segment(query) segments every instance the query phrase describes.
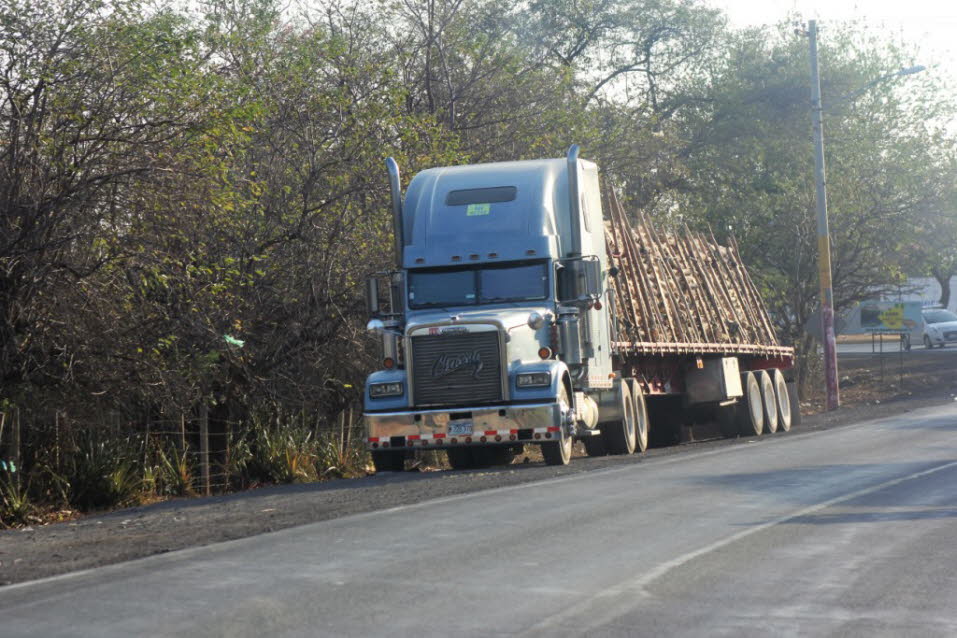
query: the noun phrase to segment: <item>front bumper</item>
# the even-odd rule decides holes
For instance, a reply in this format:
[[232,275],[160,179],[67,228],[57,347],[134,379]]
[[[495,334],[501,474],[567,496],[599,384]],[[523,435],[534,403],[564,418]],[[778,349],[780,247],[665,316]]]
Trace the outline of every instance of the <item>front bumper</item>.
[[[364,414],[367,432],[367,443],[370,449],[395,448],[444,448],[464,445],[505,444],[536,442],[559,437],[562,418],[561,408],[558,403],[497,406],[486,406],[474,409],[411,411]],[[449,432],[449,421],[454,421],[458,427],[457,432],[453,434]],[[461,431],[464,422],[471,422],[471,433]]]

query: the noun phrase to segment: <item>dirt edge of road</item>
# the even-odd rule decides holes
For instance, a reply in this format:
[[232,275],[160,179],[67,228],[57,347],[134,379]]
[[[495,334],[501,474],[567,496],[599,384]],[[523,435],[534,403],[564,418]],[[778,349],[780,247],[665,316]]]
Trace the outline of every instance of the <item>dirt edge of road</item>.
[[[569,466],[551,467],[536,463],[519,464],[487,470],[456,472],[409,472],[322,483],[278,486],[215,497],[173,500],[49,525],[0,532],[0,584],[7,585],[135,559],[162,553],[263,534],[300,525],[434,499],[587,472],[665,457],[741,444],[750,439],[712,440],[649,450],[645,455],[625,457],[577,458]],[[791,429],[793,434],[829,429],[954,402],[952,391],[919,395],[909,395],[878,404],[872,403],[804,417],[802,424]],[[778,433],[772,437],[790,436]]]

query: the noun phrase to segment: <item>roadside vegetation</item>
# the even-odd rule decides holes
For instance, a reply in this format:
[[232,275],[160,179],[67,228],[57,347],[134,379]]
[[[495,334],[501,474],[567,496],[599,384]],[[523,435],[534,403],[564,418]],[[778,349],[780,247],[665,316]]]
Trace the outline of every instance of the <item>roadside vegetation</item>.
[[[25,461],[25,471],[10,461],[0,472],[0,527],[38,523],[73,517],[81,513],[143,504],[174,497],[198,496],[204,491],[200,458],[190,446],[161,435],[148,435],[122,430],[87,428],[70,428],[61,431],[57,440],[33,441],[26,448],[39,454]],[[231,427],[228,444],[222,455],[214,458],[210,468],[218,491],[243,490],[271,484],[290,484],[364,475],[370,462],[365,451],[331,434],[316,435],[314,430],[290,420],[267,424],[255,421]]]
[[[417,170],[436,165],[559,156],[575,141],[630,204],[661,224],[713,230],[720,242],[733,233],[785,341],[798,347],[801,380],[814,372],[802,357],[817,347],[802,329],[818,303],[807,44],[789,15],[779,25],[740,31],[699,0],[534,0],[523,3],[488,0],[316,1],[298,9],[272,0],[209,1],[182,5],[142,0],[0,0],[0,420],[0,515],[4,524],[27,523],[35,513],[99,509],[198,492],[199,423],[209,424],[216,489],[242,489],[265,483],[318,480],[363,472],[367,459],[342,421],[360,403],[362,380],[378,355],[363,333],[362,278],[387,267],[391,230],[383,157],[395,156],[407,181]],[[957,179],[953,87],[912,49],[853,24],[824,24],[821,46],[836,306],[839,310],[899,282],[905,273],[948,277],[957,269]],[[892,77],[895,70],[920,64],[930,67],[917,75]]]

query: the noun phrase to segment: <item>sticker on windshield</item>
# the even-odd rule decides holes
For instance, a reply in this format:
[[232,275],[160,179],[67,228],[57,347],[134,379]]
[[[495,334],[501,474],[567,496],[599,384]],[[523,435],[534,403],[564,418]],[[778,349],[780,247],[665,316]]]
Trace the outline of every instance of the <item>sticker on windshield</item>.
[[490,211],[490,203],[483,203],[481,204],[472,204],[468,205],[467,210],[467,216],[482,216],[489,215]]

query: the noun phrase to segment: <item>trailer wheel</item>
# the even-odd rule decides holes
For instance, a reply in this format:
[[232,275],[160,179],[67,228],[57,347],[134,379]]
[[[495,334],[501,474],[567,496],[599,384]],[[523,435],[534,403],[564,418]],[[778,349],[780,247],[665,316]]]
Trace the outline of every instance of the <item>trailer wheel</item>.
[[405,450],[402,451],[372,451],[371,455],[376,472],[404,472]]
[[783,373],[778,369],[774,369],[772,373],[772,379],[776,398],[778,422],[780,430],[787,432],[790,430],[792,422],[791,411],[791,403],[786,382]]
[[636,444],[636,452],[643,453],[647,450],[649,438],[649,423],[647,406],[643,392],[640,385],[636,379],[628,379],[629,384],[635,406]]
[[746,437],[762,435],[764,425],[764,418],[761,391],[757,378],[752,372],[748,371],[741,374],[744,394],[738,405],[737,413],[738,430],[740,435]]
[[[545,461],[547,465],[565,465],[569,463],[571,456],[573,439],[567,431],[564,422],[559,425],[558,437],[558,441],[549,441],[541,444],[541,450]],[[562,382],[560,393],[558,399],[563,417],[570,409],[569,395],[566,386]]]
[[756,373],[761,389],[762,402],[764,417],[764,428],[766,433],[772,434],[776,432],[778,428],[778,409],[774,386],[770,374],[765,370],[761,370]]
[[730,405],[716,406],[716,419],[720,430],[724,438],[735,438],[739,435],[736,411],[740,407],[740,403],[735,403]]
[[623,379],[618,386],[621,396],[623,419],[616,421],[612,421],[599,424],[605,447],[609,454],[617,455],[632,454],[636,447],[636,430],[635,403],[632,397],[629,383]]
[[790,403],[791,427],[800,426],[801,422],[800,399],[798,389],[798,385],[796,381],[786,382],[788,390],[788,396]]
[[586,436],[582,440],[586,452],[589,457],[593,457],[606,456],[607,454],[603,439],[601,435]]

